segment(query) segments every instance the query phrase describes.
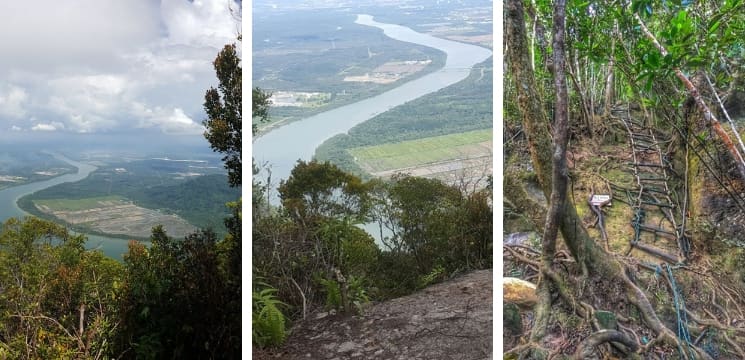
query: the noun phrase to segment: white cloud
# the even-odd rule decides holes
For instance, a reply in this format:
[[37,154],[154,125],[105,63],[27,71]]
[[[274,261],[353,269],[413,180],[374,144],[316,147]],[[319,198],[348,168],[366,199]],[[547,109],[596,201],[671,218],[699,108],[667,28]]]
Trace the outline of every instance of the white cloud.
[[227,43],[234,42],[240,29],[235,22],[225,21],[226,16],[231,16],[231,7],[235,13],[240,7],[230,0],[219,0],[203,1],[197,0],[190,2],[179,0],[164,0],[160,3],[163,14],[163,20],[168,31],[168,41],[173,44],[185,44],[201,46],[220,47]]
[[42,123],[39,123],[35,125],[30,129],[33,131],[54,131],[65,128],[63,127],[65,126],[58,122],[54,122],[46,124]]
[[0,115],[14,118],[18,118],[22,117],[26,114],[25,105],[24,103],[28,101],[28,93],[22,88],[17,86],[9,85],[4,92],[2,88],[0,88]]
[[190,117],[186,115],[182,109],[178,108],[174,108],[173,112],[170,116],[160,119],[160,126],[165,133],[176,134],[202,134],[205,130],[203,126],[193,121]]
[[183,109],[177,107],[172,109],[168,109],[160,107],[152,109],[139,102],[132,103],[132,113],[139,118],[138,128],[159,128],[164,134],[193,135],[203,134],[205,128],[200,124],[196,122],[185,113]]
[[24,1],[4,1],[0,13],[0,46],[5,54],[16,54],[11,57],[5,56],[0,60],[0,64],[12,64],[17,67],[40,69],[64,66],[78,66],[93,62],[111,61],[122,51],[144,45],[158,39],[161,31],[161,27],[157,5],[150,0],[104,1],[98,0],[28,0]]
[[223,45],[235,42],[240,25],[228,8],[241,9],[235,0],[138,0],[116,1],[86,0],[29,0],[25,1],[0,1],[0,46],[4,55],[0,57],[0,76],[8,85],[0,84],[0,128],[13,130],[56,131],[83,133],[112,133],[142,129],[158,129],[167,134],[201,135],[203,127],[192,118],[203,118],[204,91],[217,83],[211,63]]

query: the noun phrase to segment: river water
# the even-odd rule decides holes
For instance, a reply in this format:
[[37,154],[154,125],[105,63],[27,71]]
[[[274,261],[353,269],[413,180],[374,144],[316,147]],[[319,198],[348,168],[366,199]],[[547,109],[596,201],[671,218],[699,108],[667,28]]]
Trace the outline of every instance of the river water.
[[[407,27],[376,22],[371,15],[358,15],[356,23],[382,29],[385,35],[396,40],[432,47],[446,53],[447,57],[444,67],[437,71],[403,84],[391,90],[370,98],[312,116],[276,129],[256,139],[253,143],[253,158],[260,164],[266,163],[270,166],[274,191],[280,179],[287,179],[297,160],[301,159],[305,161],[312,159],[316,148],[326,140],[337,134],[348,132],[352,127],[394,107],[454,84],[466,78],[475,64],[482,62],[492,55],[491,50],[481,47],[438,38],[417,32]],[[278,201],[277,194],[273,193],[271,197],[274,202]]]
[[[54,153],[53,156],[58,159],[66,162],[78,169],[77,173],[58,176],[48,180],[40,181],[26,184],[5,189],[0,192],[0,221],[4,221],[12,217],[17,217],[19,218],[30,215],[17,206],[18,199],[23,196],[49,187],[68,182],[75,182],[85,178],[97,168],[88,164],[78,162],[70,159],[62,155]],[[97,248],[102,250],[108,256],[120,260],[122,259],[122,254],[127,252],[127,247],[128,241],[124,239],[113,238],[96,235],[86,234],[88,240],[86,244],[86,248]]]

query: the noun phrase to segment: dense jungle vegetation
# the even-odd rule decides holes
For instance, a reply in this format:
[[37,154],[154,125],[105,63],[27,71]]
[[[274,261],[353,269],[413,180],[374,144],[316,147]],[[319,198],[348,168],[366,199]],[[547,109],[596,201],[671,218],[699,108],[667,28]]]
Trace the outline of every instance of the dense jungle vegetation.
[[[404,176],[387,181],[373,180],[365,182],[331,164],[313,161],[298,163],[287,180],[280,184],[281,207],[273,207],[265,202],[265,184],[254,184],[252,243],[253,254],[254,314],[253,335],[254,343],[260,346],[280,344],[284,340],[286,320],[302,319],[319,309],[335,309],[346,312],[360,311],[365,302],[401,296],[468,270],[492,268],[492,227],[491,188],[469,193],[436,180]],[[370,235],[356,225],[372,222],[390,233],[378,244]]]
[[[745,166],[740,132],[742,111],[745,4],[741,1],[536,1],[506,0],[505,4],[504,221],[510,242],[504,242],[505,277],[517,277],[537,283],[532,296],[505,297],[504,357],[510,359],[572,358],[577,359],[618,358],[641,359],[745,359],[744,262],[742,243]],[[602,201],[592,195],[608,195]]]

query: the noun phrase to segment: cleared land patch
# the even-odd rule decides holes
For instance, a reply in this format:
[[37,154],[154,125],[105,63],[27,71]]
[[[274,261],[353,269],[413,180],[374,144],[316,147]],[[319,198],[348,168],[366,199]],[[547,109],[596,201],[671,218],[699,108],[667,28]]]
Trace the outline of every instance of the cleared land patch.
[[492,129],[466,132],[386,144],[353,148],[348,150],[358,164],[368,172],[372,174],[409,168],[423,165],[478,158],[491,155]]
[[35,200],[34,203],[40,210],[48,209],[50,211],[73,211],[84,210],[98,207],[101,204],[114,204],[126,201],[127,200],[123,197],[115,195],[106,196],[86,198],[73,200],[69,199],[55,199]]
[[270,98],[272,105],[280,107],[286,106],[303,107],[316,107],[321,106],[329,102],[331,97],[331,93],[313,92],[280,91],[275,91]]
[[81,199],[57,199],[35,200],[33,202],[37,209],[42,212],[53,216],[69,224],[86,228],[106,234],[123,235],[142,238],[150,237],[152,227],[162,224],[169,236],[180,238],[197,229],[179,216],[137,206],[122,196],[104,196]]
[[370,73],[359,76],[346,76],[343,81],[350,82],[370,82],[382,84],[392,83],[400,79],[420,71],[424,69],[427,65],[431,64],[432,60],[413,60],[409,61],[404,61],[388,62],[376,68]]

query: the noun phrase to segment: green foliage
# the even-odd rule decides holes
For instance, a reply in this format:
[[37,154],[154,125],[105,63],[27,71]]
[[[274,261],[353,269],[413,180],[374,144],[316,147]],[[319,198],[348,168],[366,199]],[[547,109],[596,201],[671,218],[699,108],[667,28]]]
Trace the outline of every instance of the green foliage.
[[339,309],[343,307],[342,304],[340,286],[336,280],[332,279],[319,278],[318,281],[322,286],[326,295],[325,305],[327,309],[330,308]]
[[[279,188],[286,209],[254,219],[252,238],[254,274],[277,286],[276,296],[296,312],[287,314],[291,318],[299,316],[304,307],[322,306],[344,308],[354,306],[358,309],[371,298],[387,298],[407,294],[423,286],[445,278],[458,271],[491,267],[492,228],[491,187],[475,192],[467,193],[436,180],[404,176],[395,177],[391,182],[376,180],[365,183],[329,164],[299,162],[288,181]],[[387,248],[381,251],[370,235],[355,225],[372,220],[391,231],[393,236],[383,240]],[[336,270],[346,279],[348,305],[344,302]]]
[[218,243],[213,232],[205,230],[190,235],[180,242],[170,239],[161,227],[154,227],[151,239],[152,244],[149,249],[138,243],[131,242],[129,252],[124,256],[126,276],[122,285],[121,320],[122,327],[117,344],[122,351],[132,348],[134,354],[149,354],[155,358],[167,358],[189,356],[204,358],[238,358],[240,354],[240,279],[227,265],[231,251],[224,251],[224,242]]
[[319,217],[334,217],[347,215],[364,214],[365,210],[365,196],[366,190],[361,180],[355,176],[346,173],[328,162],[320,163],[314,160],[310,162],[298,161],[288,178],[280,183],[279,190],[280,198],[285,209],[293,215],[309,221]]
[[[258,87],[254,87],[252,90],[252,118],[256,119],[260,122],[269,122],[269,112],[272,102],[269,98],[273,95],[271,93],[263,91]],[[252,124],[252,134],[255,135],[257,131],[257,124]]]
[[443,280],[445,273],[445,269],[441,265],[437,265],[426,275],[420,277],[418,287],[420,288],[424,288],[432,284]]
[[97,251],[86,251],[83,246],[86,239],[82,236],[74,236],[58,225],[35,218],[18,219],[12,218],[2,224],[0,235],[0,354],[12,358],[92,358],[97,354],[115,357],[116,353],[111,347],[117,330],[118,296],[116,284],[121,281],[122,265]]
[[[466,195],[455,187],[448,186],[437,180],[397,175],[390,183],[377,182],[374,191],[373,218],[392,233],[391,237],[382,240],[388,251],[381,254],[375,282],[383,296],[397,296],[418,288],[432,279],[466,269],[487,268],[491,266],[492,230],[492,209],[488,202],[491,196],[489,188]],[[443,272],[436,271],[437,267],[443,267]]]
[[252,296],[253,305],[252,324],[252,338],[254,343],[261,347],[272,346],[278,346],[282,344],[286,338],[285,317],[278,307],[287,305],[277,299],[275,294],[278,290],[268,285],[262,284],[267,287],[259,291],[254,290]]
[[213,150],[224,154],[223,161],[228,173],[229,183],[232,187],[241,185],[242,163],[241,165],[242,123],[242,71],[235,44],[225,46],[213,62],[219,82],[218,89],[211,88],[206,92],[204,108],[209,118],[202,123],[207,129],[204,135],[210,143]]
[[[365,283],[364,278],[360,277],[351,276],[347,278],[347,293],[349,305],[354,307],[357,313],[362,313],[364,304],[368,303],[370,300],[365,289]],[[326,295],[325,307],[328,309],[332,308],[338,310],[345,308],[345,304],[343,304],[341,293],[340,284],[337,280],[331,279],[319,278],[317,280],[322,286]]]

